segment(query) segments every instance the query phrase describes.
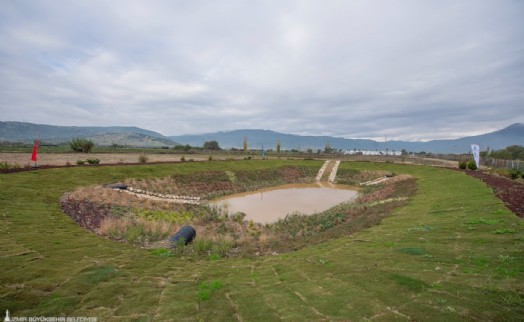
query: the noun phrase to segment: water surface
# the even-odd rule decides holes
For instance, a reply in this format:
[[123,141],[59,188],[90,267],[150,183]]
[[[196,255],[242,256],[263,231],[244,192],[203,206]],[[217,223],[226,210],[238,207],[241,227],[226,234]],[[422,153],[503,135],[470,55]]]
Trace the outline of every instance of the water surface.
[[351,187],[338,185],[301,184],[299,185],[288,185],[259,190],[252,192],[232,195],[215,200],[211,204],[222,206],[226,206],[230,214],[238,212],[242,212],[246,214],[245,220],[252,220],[259,223],[271,223],[283,218],[288,214],[295,212],[299,212],[307,215],[324,211],[340,203],[353,200],[357,196],[357,192]]

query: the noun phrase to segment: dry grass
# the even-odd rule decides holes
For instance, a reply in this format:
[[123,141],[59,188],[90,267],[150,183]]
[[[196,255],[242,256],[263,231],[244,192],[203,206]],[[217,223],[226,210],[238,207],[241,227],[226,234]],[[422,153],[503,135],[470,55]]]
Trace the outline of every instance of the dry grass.
[[108,217],[103,220],[97,232],[97,234],[116,240],[124,240],[131,243],[146,245],[159,240],[164,239],[178,231],[179,227],[178,225],[164,221],[154,221],[141,218],[127,217]]
[[122,191],[110,189],[99,185],[95,186],[79,188],[68,194],[68,197],[77,200],[84,200],[92,202],[114,206],[128,207],[136,209],[141,208],[157,210],[176,211],[187,211],[188,209],[192,209],[191,206],[160,200],[155,200],[144,197],[139,197],[133,194],[126,193]]
[[384,177],[385,175],[390,174],[390,172],[384,171],[359,171],[354,177],[354,179],[360,182],[365,182],[377,179],[378,178]]

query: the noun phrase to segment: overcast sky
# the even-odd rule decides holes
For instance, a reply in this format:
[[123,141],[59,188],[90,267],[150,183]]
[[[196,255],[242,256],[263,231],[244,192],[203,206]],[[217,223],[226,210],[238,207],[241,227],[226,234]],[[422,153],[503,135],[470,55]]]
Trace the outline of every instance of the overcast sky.
[[349,138],[400,139],[412,141],[458,137],[490,132],[524,120],[524,0],[461,0],[321,1],[155,1],[105,0],[72,1],[2,0],[0,4],[0,120],[76,126],[137,126],[169,135],[204,133],[250,128],[265,129],[303,135],[329,135]]

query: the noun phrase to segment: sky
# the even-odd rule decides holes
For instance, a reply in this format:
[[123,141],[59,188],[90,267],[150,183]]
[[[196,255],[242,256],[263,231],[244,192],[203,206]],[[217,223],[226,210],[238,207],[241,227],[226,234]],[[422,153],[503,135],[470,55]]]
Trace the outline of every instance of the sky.
[[2,0],[0,4],[0,121],[19,121],[44,124],[82,126],[136,126],[168,135],[194,134],[241,129],[266,129],[298,135],[327,135],[349,138],[394,139],[414,141],[454,138],[491,132],[524,120],[524,0],[457,0],[267,1],[219,1],[45,0]]

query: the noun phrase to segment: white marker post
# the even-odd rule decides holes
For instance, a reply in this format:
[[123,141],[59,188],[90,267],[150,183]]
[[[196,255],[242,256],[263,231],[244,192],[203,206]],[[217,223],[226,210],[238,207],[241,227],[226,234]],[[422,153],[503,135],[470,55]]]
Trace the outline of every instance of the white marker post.
[[480,166],[480,149],[478,144],[472,144],[471,147],[472,152],[473,156],[474,159],[477,167],[477,171],[479,170]]

